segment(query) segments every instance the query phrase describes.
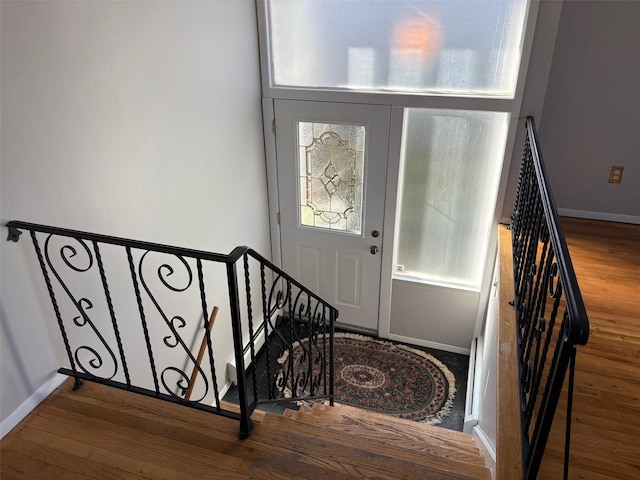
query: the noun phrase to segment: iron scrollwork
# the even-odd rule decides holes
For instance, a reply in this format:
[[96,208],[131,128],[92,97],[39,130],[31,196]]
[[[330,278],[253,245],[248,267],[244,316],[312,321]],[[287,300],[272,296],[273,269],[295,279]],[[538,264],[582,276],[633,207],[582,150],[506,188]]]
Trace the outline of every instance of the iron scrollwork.
[[327,383],[326,318],[323,304],[312,296],[308,290],[294,286],[290,280],[280,275],[276,275],[268,294],[266,321],[281,345],[278,357],[278,370],[270,392],[270,398],[301,398],[327,394],[326,389]]
[[[45,240],[44,257],[49,268],[66,294],[73,304],[79,315],[73,318],[73,324],[80,328],[88,326],[100,343],[100,349],[106,352],[112,363],[112,372],[106,375],[100,372],[105,364],[103,356],[97,349],[89,345],[81,345],[74,350],[73,355],[77,366],[86,374],[96,378],[110,380],[114,378],[118,371],[118,364],[115,354],[87,312],[93,308],[93,302],[87,297],[76,298],[58,270],[54,265],[51,256],[53,234],[49,234]],[[63,237],[54,238],[63,238],[70,242],[74,241],[77,245],[68,243],[59,248],[59,256],[68,269],[77,273],[86,273],[92,270],[95,262],[91,251],[85,241],[77,238]],[[89,359],[87,363],[83,360],[86,355]],[[79,245],[81,249],[77,250]]]
[[[575,368],[575,345],[586,343],[588,336],[588,321],[558,217],[538,145],[533,119],[528,117],[526,125],[527,132],[511,225],[514,268],[514,287],[519,355],[523,450],[525,478],[532,479],[536,477],[550,429],[567,368]],[[568,440],[565,449],[565,473],[568,465]],[[570,416],[567,416],[567,432],[570,432]],[[571,394],[568,400],[569,407],[571,403]],[[570,380],[574,376],[571,369]],[[570,382],[569,393],[573,389]]]
[[[139,260],[138,269],[141,284],[171,333],[163,337],[163,344],[167,347],[173,349],[180,346],[204,382],[204,392],[197,398],[190,398],[190,402],[198,403],[204,399],[209,391],[209,380],[179,332],[187,326],[186,320],[181,315],[173,315],[170,319],[161,306],[156,295],[152,291],[145,273],[145,260],[152,251],[146,251]],[[156,271],[157,277],[161,284],[170,291],[178,293],[186,292],[193,285],[193,274],[192,269],[186,260],[181,255],[170,255],[170,257],[178,261],[178,267],[187,276],[181,286],[171,280],[179,277],[174,266],[166,260],[159,265]],[[181,368],[174,366],[168,366],[163,369],[160,375],[160,380],[167,393],[171,396],[182,401],[182,395],[190,388],[191,376]],[[177,379],[169,380],[172,373],[177,375]],[[169,385],[175,381],[175,389]],[[175,393],[176,388],[179,393]]]
[[[240,439],[249,436],[252,429],[251,414],[258,402],[276,401],[284,396],[282,389],[290,386],[296,395],[314,394],[333,401],[333,367],[331,360],[333,325],[339,312],[256,252],[246,247],[238,247],[227,255],[17,221],[7,223],[10,241],[18,241],[21,229],[29,231],[64,344],[70,368],[62,367],[58,372],[75,378],[74,390],[88,380],[167,401],[184,403],[196,409],[240,419]],[[269,396],[257,391],[255,379],[253,401],[249,405],[245,386],[247,371],[238,367],[239,413],[223,407],[218,397],[211,337],[207,336],[211,374],[208,378],[185,341],[189,327],[188,316],[173,312],[171,300],[198,296],[204,318],[205,331],[209,332],[204,276],[201,262],[205,261],[226,266],[234,352],[239,367],[243,367],[243,355],[250,348],[252,363],[260,361],[258,348],[264,346],[269,380]],[[125,353],[134,340],[126,337],[130,329],[122,330],[115,313],[122,308],[129,315],[137,306],[153,381],[153,389],[149,389],[149,371],[139,370],[130,376]],[[253,325],[252,294],[248,256],[258,262],[260,274],[262,318]],[[306,341],[301,356],[310,363],[298,371],[273,364],[276,353],[292,362],[291,353],[296,345]],[[245,257],[246,309],[242,310],[237,288],[236,261]],[[182,398],[179,394],[189,391],[199,374],[203,380],[198,384],[205,389],[200,398]],[[127,297],[123,290],[127,283],[112,274],[123,273],[122,268],[128,269],[135,298]],[[250,346],[242,334],[242,314],[248,315]],[[182,368],[174,366],[167,353],[174,350]],[[213,390],[215,406],[201,401]],[[113,297],[108,283],[119,285]],[[151,315],[146,311],[145,304],[153,305]],[[110,245],[103,251],[109,255],[102,257],[101,245]],[[279,368],[282,375],[279,382],[274,381]],[[157,366],[156,358],[165,360],[165,365]],[[264,335],[264,345],[257,344],[260,335]],[[150,316],[163,320],[153,325]],[[272,391],[274,385],[282,387],[278,392]],[[163,351],[154,357],[154,349]],[[323,374],[328,363],[329,375]],[[192,365],[191,376],[185,373]],[[123,300],[134,300],[128,306]],[[46,241],[41,247],[40,236]],[[133,344],[139,350],[139,341]]]

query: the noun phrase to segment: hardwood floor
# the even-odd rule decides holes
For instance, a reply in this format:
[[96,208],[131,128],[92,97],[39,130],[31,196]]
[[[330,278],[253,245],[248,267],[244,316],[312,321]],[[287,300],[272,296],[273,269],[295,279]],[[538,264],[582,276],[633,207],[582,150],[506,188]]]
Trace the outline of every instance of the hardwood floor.
[[[562,218],[561,222],[590,322],[590,337],[587,345],[578,347],[572,420],[572,433],[569,478],[597,480],[635,480],[640,478],[640,226],[578,219]],[[538,478],[544,480],[563,479],[564,438],[567,402],[565,385]],[[498,480],[513,480],[514,464],[501,465],[500,456],[505,453],[500,440],[500,430],[505,437],[513,436],[513,431],[504,423],[498,426]],[[501,306],[513,294],[501,292]],[[511,321],[500,311],[500,323]],[[503,234],[501,230],[501,258],[504,253]],[[518,414],[516,410],[514,418],[509,423],[517,422]],[[500,390],[498,400],[500,409]]]
[[[578,348],[574,394],[570,467],[570,479],[640,479],[640,226],[634,225],[563,218],[562,224],[590,322],[590,337],[587,345]],[[567,402],[563,393],[547,452],[541,466],[540,479],[561,479],[563,453],[564,425]]]
[[210,479],[345,479],[368,478],[393,479],[491,479],[471,435],[370,413],[349,407],[316,406],[282,416],[257,412],[254,432],[249,439],[239,441],[237,421],[87,382],[78,392],[71,392],[71,383],[67,382],[50,396],[1,442],[1,479]]

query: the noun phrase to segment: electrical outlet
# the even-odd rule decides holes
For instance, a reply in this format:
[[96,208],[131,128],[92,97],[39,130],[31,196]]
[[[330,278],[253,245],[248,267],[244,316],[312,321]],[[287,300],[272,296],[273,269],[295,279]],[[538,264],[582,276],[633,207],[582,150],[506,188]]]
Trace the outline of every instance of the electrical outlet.
[[624,168],[623,166],[612,166],[610,172],[609,183],[621,183],[622,176]]
[[405,271],[405,266],[401,264],[397,264],[396,267],[396,272],[401,273]]

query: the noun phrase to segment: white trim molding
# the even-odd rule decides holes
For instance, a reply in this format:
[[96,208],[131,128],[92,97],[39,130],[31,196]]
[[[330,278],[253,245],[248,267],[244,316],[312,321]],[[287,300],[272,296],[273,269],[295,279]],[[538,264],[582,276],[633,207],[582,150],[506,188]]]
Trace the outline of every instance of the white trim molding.
[[409,344],[419,346],[461,354],[466,355],[470,355],[470,349],[428,341],[423,340],[404,336],[395,334],[389,334],[388,339],[391,340]]
[[562,208],[558,208],[558,214],[561,216],[589,219],[632,224],[640,224],[640,216],[620,214],[601,212],[588,211]]
[[14,411],[1,422],[0,427],[0,440],[14,428],[34,409],[69,377],[58,373],[55,373]]
[[483,430],[480,425],[476,425],[473,429],[472,434],[481,452],[481,456],[485,459],[485,464],[491,472],[492,479],[496,478],[495,474],[496,470],[496,448]]

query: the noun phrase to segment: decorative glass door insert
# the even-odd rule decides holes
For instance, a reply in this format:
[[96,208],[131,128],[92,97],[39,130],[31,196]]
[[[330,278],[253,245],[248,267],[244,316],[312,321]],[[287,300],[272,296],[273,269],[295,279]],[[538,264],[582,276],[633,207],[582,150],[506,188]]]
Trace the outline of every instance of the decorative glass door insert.
[[361,235],[365,150],[365,126],[359,125],[331,124],[307,122],[298,122],[298,143],[300,191],[299,189],[300,225],[341,231]]

